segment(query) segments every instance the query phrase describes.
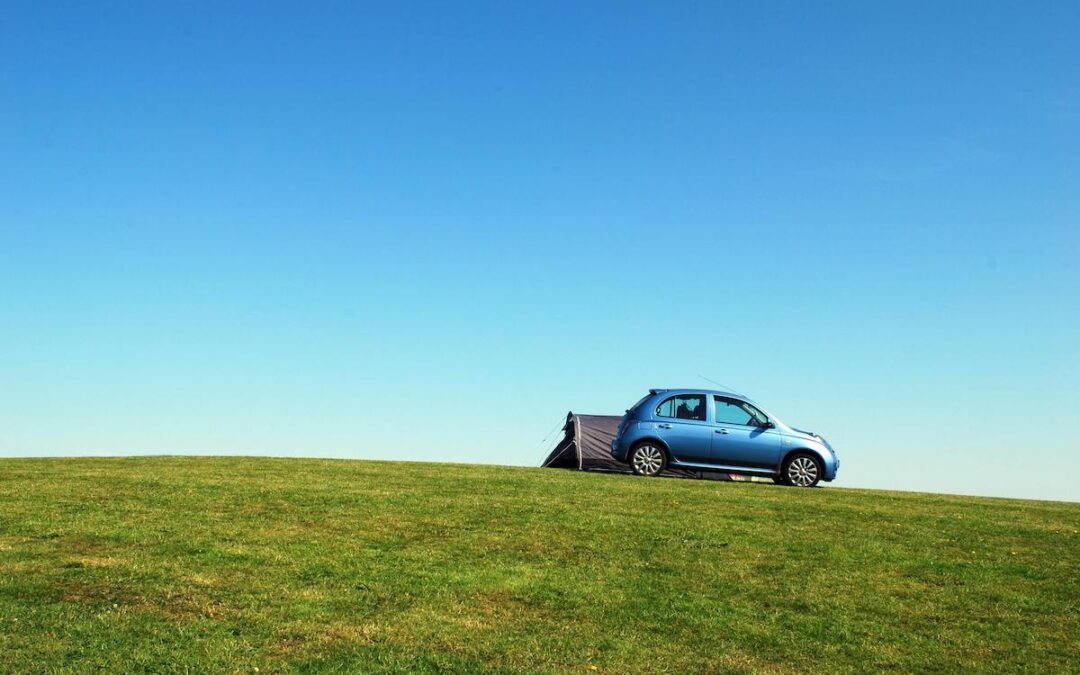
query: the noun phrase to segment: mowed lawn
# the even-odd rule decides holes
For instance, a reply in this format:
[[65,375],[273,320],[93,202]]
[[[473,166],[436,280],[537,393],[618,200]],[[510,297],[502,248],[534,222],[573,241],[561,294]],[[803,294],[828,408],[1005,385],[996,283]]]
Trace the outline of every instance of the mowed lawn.
[[633,673],[915,671],[1078,672],[1080,661],[1080,505],[842,489],[799,490],[766,485],[630,477],[508,467],[323,460],[167,457],[163,458],[0,460],[0,672],[580,672]]

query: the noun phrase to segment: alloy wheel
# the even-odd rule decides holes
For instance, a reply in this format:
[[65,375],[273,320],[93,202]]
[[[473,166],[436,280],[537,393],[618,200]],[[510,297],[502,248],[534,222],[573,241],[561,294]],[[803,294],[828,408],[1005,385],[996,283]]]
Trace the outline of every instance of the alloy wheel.
[[813,485],[818,481],[819,475],[819,470],[816,462],[811,458],[804,456],[798,456],[791,460],[787,469],[787,477],[790,484],[799,487],[808,487]]
[[641,445],[634,452],[632,460],[633,467],[636,473],[646,476],[653,476],[659,473],[664,463],[664,457],[662,451],[654,445]]

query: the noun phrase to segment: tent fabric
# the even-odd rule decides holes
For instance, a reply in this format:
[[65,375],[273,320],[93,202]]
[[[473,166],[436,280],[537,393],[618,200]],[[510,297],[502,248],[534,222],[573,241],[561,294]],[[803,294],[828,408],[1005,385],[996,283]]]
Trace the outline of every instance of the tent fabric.
[[[563,429],[564,435],[542,464],[543,468],[558,468],[619,473],[633,473],[629,465],[618,462],[610,455],[611,444],[615,437],[621,420],[621,416],[577,415],[570,411]],[[661,476],[723,480],[732,480],[727,473],[670,468],[662,472]]]

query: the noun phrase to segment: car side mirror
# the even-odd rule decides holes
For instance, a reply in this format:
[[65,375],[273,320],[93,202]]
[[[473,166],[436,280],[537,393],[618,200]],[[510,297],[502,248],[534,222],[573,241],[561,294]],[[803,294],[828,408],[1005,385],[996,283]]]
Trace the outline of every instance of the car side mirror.
[[768,429],[775,428],[775,424],[773,422],[769,421],[764,421],[766,422],[760,424],[760,427],[764,429]]

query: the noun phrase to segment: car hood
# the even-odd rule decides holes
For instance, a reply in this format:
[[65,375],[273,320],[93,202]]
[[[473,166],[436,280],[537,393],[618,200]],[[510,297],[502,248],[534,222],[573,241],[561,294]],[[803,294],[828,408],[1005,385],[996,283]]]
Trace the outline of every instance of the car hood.
[[820,435],[810,431],[802,430],[789,427],[791,431],[796,432],[796,436],[802,439],[822,445],[831,452],[835,457],[835,451],[829,442],[827,441]]
[[821,441],[823,438],[814,432],[790,427],[791,431],[795,432],[795,434],[812,440]]

